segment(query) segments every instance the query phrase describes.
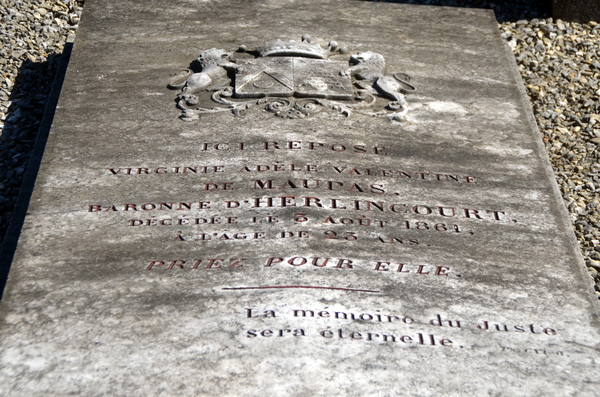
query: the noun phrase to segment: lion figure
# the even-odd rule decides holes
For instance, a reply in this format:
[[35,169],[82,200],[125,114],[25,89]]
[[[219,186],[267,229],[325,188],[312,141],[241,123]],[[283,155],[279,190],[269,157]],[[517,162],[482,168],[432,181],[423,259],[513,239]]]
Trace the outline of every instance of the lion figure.
[[225,51],[221,49],[212,48],[201,52],[197,58],[202,68],[200,72],[194,73],[189,69],[183,69],[187,72],[185,76],[177,78],[170,83],[170,88],[179,88],[183,87],[182,92],[183,96],[190,96],[201,91],[216,91],[231,85],[231,80],[228,76],[227,70],[235,70],[237,66],[231,59],[231,53]]
[[[388,104],[388,108],[395,110],[402,109],[405,113],[407,109],[407,104],[402,91],[406,91],[395,76],[389,76],[385,74],[385,58],[380,54],[369,51],[352,55],[349,62],[353,65],[341,74],[354,76],[357,80],[366,82],[382,96],[393,101]],[[364,84],[358,84],[365,88]]]
[[344,75],[351,75],[360,80],[365,80],[374,82],[381,76],[385,75],[385,62],[384,57],[380,54],[369,51],[359,53],[350,57],[350,63],[353,65],[344,72]]

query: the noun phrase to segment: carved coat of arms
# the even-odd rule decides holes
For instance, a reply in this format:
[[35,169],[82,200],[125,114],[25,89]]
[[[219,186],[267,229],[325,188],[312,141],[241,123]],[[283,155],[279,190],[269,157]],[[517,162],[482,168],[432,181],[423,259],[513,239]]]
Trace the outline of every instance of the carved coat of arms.
[[[168,87],[181,90],[177,102],[182,112],[181,119],[188,121],[197,119],[203,114],[230,112],[239,116],[252,107],[260,106],[280,117],[297,118],[307,117],[318,111],[325,109],[333,110],[349,116],[354,112],[374,116],[383,116],[400,121],[408,110],[404,94],[415,91],[408,75],[398,73],[386,74],[384,56],[370,51],[347,56],[348,51],[332,40],[325,49],[320,44],[312,44],[309,36],[305,35],[299,43],[293,40],[286,42],[279,40],[251,50],[242,45],[235,54],[214,48],[201,52],[197,59],[202,69],[196,73],[189,69],[183,69],[184,74],[174,78]],[[202,98],[205,92],[213,92],[210,98],[213,107],[206,106]],[[382,105],[378,98],[386,99]]]

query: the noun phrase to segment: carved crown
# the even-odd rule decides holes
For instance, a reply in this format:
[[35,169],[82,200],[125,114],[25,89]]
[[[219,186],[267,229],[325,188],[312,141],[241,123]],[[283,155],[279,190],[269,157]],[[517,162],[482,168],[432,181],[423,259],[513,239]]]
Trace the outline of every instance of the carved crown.
[[267,42],[264,46],[256,47],[256,51],[260,57],[275,56],[295,56],[322,59],[326,59],[332,52],[340,51],[340,48],[338,47],[336,42],[330,42],[327,49],[322,48],[319,44],[310,44],[311,42],[310,36],[304,35],[301,42],[299,43],[294,40],[292,40],[285,42],[279,39],[273,43]]

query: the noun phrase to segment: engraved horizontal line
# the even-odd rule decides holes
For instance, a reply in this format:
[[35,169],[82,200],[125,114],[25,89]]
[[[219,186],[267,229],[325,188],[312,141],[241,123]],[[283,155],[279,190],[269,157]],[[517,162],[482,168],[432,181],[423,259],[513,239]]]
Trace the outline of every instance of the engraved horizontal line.
[[320,289],[339,290],[357,292],[378,293],[381,291],[370,290],[356,289],[340,287],[334,287],[312,286],[258,286],[254,287],[225,287],[221,290],[240,290],[263,289]]

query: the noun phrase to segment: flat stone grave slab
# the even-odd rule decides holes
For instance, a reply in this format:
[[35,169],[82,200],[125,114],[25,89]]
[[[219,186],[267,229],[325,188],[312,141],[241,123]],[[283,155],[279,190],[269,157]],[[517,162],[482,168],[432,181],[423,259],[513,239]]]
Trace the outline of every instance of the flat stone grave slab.
[[492,11],[349,1],[88,0],[1,307],[0,392],[12,396],[401,396],[598,396],[598,307],[512,57],[501,40]]

